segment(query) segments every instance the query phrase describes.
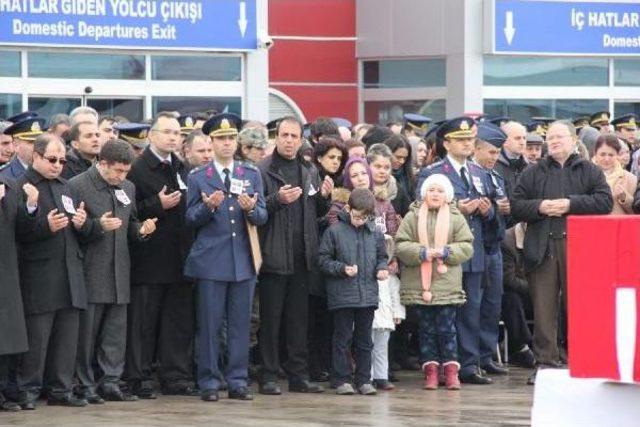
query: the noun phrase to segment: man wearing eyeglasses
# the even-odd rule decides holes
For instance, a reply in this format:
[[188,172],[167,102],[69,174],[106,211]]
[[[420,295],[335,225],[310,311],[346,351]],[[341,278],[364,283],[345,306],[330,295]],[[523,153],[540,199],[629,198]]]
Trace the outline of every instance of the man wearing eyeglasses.
[[0,174],[5,177],[15,180],[21,177],[32,163],[33,147],[33,143],[37,136],[43,133],[42,129],[45,123],[45,119],[30,116],[25,119],[15,122],[10,126],[4,130],[4,134],[13,138],[13,143],[15,150],[15,157],[4,168],[0,169]]
[[82,254],[78,241],[79,237],[88,233],[84,204],[60,174],[65,164],[66,147],[58,136],[49,133],[38,136],[34,143],[33,164],[17,182],[19,187],[29,183],[39,191],[38,207],[40,211],[31,237],[22,244],[19,257],[20,269],[20,279],[25,310],[29,350],[19,358],[16,374],[16,380],[20,402],[23,409],[34,409],[44,383],[43,377],[46,371],[48,405],[55,405],[79,407],[87,404],[86,400],[74,397],[72,391],[74,369],[78,339],[79,312],[88,306],[82,266]]
[[524,269],[528,277],[534,312],[533,348],[537,367],[527,383],[534,384],[537,369],[561,367],[558,343],[558,313],[566,309],[567,261],[566,255],[567,215],[601,215],[610,213],[613,206],[612,194],[602,171],[590,161],[581,158],[574,150],[578,142],[575,127],[571,122],[562,120],[552,123],[547,132],[548,156],[524,171],[516,184],[511,202],[513,220],[527,223],[523,252]]
[[194,333],[193,286],[183,276],[184,263],[192,241],[192,233],[185,225],[187,170],[175,153],[179,146],[180,136],[180,124],[173,113],[159,113],[155,118],[148,134],[149,145],[132,165],[129,177],[136,187],[136,203],[139,219],[158,218],[156,232],[143,242],[133,244],[131,252],[132,269],[131,282],[131,300],[128,311],[128,334],[125,376],[132,393],[143,399],[154,399],[156,395],[153,387],[151,367],[157,353],[160,364],[158,374],[163,394],[184,395],[199,395],[194,389],[192,370],[192,345]]
[[88,170],[95,162],[100,149],[100,135],[98,131],[98,126],[92,122],[81,122],[72,125],[69,135],[72,149],[67,154],[67,163],[63,169],[61,176],[68,180]]

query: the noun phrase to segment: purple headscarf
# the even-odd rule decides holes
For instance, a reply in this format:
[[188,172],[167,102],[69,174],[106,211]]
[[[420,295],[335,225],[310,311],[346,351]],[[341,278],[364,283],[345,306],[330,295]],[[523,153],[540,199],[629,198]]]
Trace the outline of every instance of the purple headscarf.
[[343,170],[343,185],[345,189],[351,190],[355,189],[351,181],[350,174],[350,168],[352,164],[357,163],[362,164],[365,168],[369,177],[369,190],[373,191],[373,186],[374,184],[372,175],[371,170],[366,159],[360,158],[362,157],[352,156],[347,161]]

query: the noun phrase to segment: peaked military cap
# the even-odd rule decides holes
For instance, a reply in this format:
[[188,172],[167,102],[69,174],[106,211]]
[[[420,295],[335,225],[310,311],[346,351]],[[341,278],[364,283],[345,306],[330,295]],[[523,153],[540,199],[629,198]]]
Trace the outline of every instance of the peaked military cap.
[[627,114],[616,118],[610,122],[613,125],[617,128],[625,128],[631,130],[637,130],[638,126],[637,125],[638,117],[634,114]]
[[543,137],[546,135],[546,128],[542,122],[532,121],[525,126],[528,133],[535,133]]
[[242,121],[240,117],[232,113],[222,113],[213,116],[205,122],[202,128],[203,133],[212,137],[225,136],[237,136],[242,125]]
[[146,144],[148,135],[151,125],[147,124],[139,123],[119,123],[114,126],[119,132],[119,138],[129,143],[137,148],[143,148]]
[[33,116],[14,123],[12,125],[5,129],[3,133],[25,141],[35,141],[36,138],[44,132],[45,120],[46,119]]
[[598,128],[602,126],[607,125],[610,123],[611,114],[607,111],[599,111],[601,112],[594,113],[590,118],[590,125]]
[[12,122],[13,123],[21,122],[29,118],[36,117],[39,115],[35,112],[27,111],[26,112],[22,112],[6,119],[6,121]]
[[412,113],[407,113],[403,115],[403,122],[404,126],[420,132],[426,132],[429,124],[433,121],[432,119],[423,115]]
[[475,137],[475,130],[474,132],[475,121],[471,117],[461,116],[444,122],[439,128],[437,132],[437,137],[440,139],[447,139],[470,138]]
[[196,121],[196,119],[193,115],[187,114],[183,115],[181,115],[178,119],[179,124],[181,129],[180,129],[182,134],[188,134],[192,131],[194,130],[194,126]]
[[576,129],[578,131],[584,127],[590,125],[590,117],[588,116],[582,116],[572,120],[572,122]]

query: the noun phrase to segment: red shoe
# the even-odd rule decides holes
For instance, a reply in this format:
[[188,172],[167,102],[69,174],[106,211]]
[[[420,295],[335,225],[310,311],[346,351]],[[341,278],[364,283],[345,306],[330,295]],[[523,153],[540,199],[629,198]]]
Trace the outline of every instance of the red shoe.
[[445,382],[446,388],[449,390],[459,390],[461,387],[460,382],[458,376],[459,368],[460,366],[458,362],[452,361],[444,364]]
[[424,376],[425,374],[424,383],[424,387],[422,387],[426,390],[437,390],[438,386],[438,369],[439,363],[431,361],[433,362],[426,362],[423,366]]

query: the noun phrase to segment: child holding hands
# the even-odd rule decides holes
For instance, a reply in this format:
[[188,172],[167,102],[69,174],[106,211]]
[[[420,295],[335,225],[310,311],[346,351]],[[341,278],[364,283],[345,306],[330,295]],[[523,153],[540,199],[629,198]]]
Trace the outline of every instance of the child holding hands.
[[465,302],[466,298],[462,284],[462,263],[471,258],[473,253],[473,236],[464,217],[452,203],[454,192],[452,185],[446,176],[441,174],[433,174],[426,179],[421,188],[422,202],[415,202],[403,220],[396,236],[396,254],[403,267],[401,271],[401,300],[403,305],[413,305],[418,308],[419,320],[420,362],[425,375],[424,389],[433,390],[438,388],[438,368],[442,364],[444,368],[446,387],[452,391],[460,388],[458,376],[459,367],[457,349],[457,334],[455,323],[457,308]]
[[375,208],[375,198],[371,191],[365,188],[356,188],[351,192],[347,205],[344,210],[338,213],[339,221],[331,226],[323,236],[319,253],[319,265],[326,278],[328,308],[333,313],[334,325],[332,356],[332,381],[337,387],[336,394],[347,395],[356,393],[350,382],[353,373],[350,355],[350,345],[353,338],[355,369],[354,383],[359,393],[365,395],[375,395],[377,390],[371,385],[372,324],[375,310],[378,305],[378,280],[388,279],[387,253],[383,234],[377,230],[372,218]]

